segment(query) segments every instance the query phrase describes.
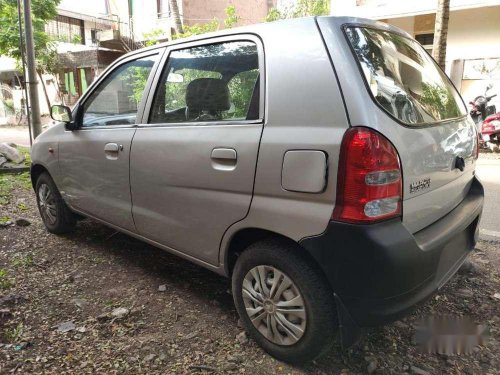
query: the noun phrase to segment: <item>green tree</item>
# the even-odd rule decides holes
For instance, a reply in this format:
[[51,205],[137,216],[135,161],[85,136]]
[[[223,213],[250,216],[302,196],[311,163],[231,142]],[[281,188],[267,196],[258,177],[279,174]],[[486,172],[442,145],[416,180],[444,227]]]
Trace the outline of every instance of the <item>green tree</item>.
[[183,27],[184,33],[177,33],[172,35],[172,39],[180,39],[215,31],[219,30],[219,21],[214,18],[213,20],[207,23],[201,24],[195,24],[190,26],[186,25]]
[[[32,0],[32,19],[34,40],[35,52],[39,69],[50,72],[51,66],[56,52],[54,40],[49,37],[45,31],[45,26],[47,22],[54,19],[57,15],[57,7],[61,0]],[[0,0],[0,54],[13,58],[20,62],[21,56],[18,14],[16,0]]]
[[236,9],[234,5],[229,5],[225,10],[226,15],[226,19],[224,21],[225,28],[231,28],[238,23],[241,18],[241,17],[237,15]]
[[[215,17],[213,20],[207,23],[202,24],[186,25],[183,28],[183,32],[174,34],[171,39],[178,39],[185,38],[196,35],[217,31],[220,25],[220,21]],[[226,28],[232,28],[242,18],[237,15],[237,11],[235,7],[231,5],[225,8],[226,17],[223,23]]]
[[265,19],[266,22],[271,22],[287,18],[285,14],[281,12],[276,8],[271,8]]
[[158,40],[160,36],[164,35],[164,31],[161,29],[154,29],[147,33],[144,33],[143,36],[145,40],[144,45],[147,47],[152,46],[158,43]]
[[270,22],[283,19],[296,18],[300,17],[328,15],[330,11],[330,0],[297,0],[294,4],[286,8],[279,10],[275,8],[271,9],[265,19],[266,22]]
[[[57,15],[57,7],[61,0],[32,0],[31,5],[34,45],[38,76],[45,72],[50,73],[55,73],[58,67],[57,60],[58,62],[55,42],[45,31],[45,26],[47,22],[54,19]],[[21,66],[21,42],[19,34],[19,25],[17,5],[17,0],[0,0],[0,55],[4,55],[13,58],[17,61],[18,66]],[[41,80],[48,106],[50,106],[43,79]]]

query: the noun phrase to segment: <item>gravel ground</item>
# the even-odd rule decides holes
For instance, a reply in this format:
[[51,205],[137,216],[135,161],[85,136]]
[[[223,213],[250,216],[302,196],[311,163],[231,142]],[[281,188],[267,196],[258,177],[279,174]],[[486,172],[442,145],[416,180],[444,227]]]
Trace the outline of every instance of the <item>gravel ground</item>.
[[[367,331],[357,345],[343,352],[337,347],[321,359],[301,367],[292,367],[272,359],[243,334],[232,301],[229,280],[89,220],[79,222],[76,232],[66,236],[55,236],[46,232],[36,210],[34,195],[29,189],[26,178],[0,177],[0,223],[21,218],[28,219],[30,226],[0,225],[0,373],[57,374],[73,373],[140,374],[242,373],[253,374],[348,374],[368,373],[389,374],[500,374],[499,317],[499,294],[500,244],[492,242],[479,242],[467,269],[463,269],[431,300],[405,319],[390,325]],[[444,355],[423,353],[413,344],[415,326],[420,317],[431,315],[469,315],[475,323],[489,326],[490,338],[470,355]]]

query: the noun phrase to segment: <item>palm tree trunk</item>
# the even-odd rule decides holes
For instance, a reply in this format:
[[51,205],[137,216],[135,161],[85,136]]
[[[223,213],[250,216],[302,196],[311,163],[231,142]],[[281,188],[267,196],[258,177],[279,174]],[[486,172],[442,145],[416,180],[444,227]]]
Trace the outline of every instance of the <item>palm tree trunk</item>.
[[435,28],[434,36],[433,51],[432,55],[440,67],[444,70],[445,68],[447,40],[449,17],[450,0],[438,0],[438,5],[436,13]]
[[183,28],[179,11],[177,0],[169,0],[170,13],[174,21],[174,25],[175,31],[178,35],[179,34],[183,33]]

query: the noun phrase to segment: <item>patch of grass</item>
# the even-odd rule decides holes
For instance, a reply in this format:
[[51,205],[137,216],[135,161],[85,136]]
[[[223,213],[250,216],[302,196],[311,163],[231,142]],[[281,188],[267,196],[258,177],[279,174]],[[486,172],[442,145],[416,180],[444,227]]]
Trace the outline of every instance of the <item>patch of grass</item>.
[[16,267],[22,268],[26,268],[30,267],[34,265],[34,260],[32,255],[30,254],[23,256],[19,256],[14,259],[12,263],[13,266]]
[[8,222],[11,221],[10,217],[6,216],[2,216],[1,218],[0,216],[0,225],[4,225]]
[[17,146],[17,149],[23,154],[25,158],[24,162],[23,162],[25,166],[30,166],[31,162],[30,149],[27,147],[21,146]]
[[8,278],[6,270],[0,269],[0,290],[5,290],[9,289],[12,285],[9,279]]
[[31,190],[32,188],[32,184],[30,174],[29,172],[24,172],[15,176],[17,181],[19,185],[20,186],[28,190]]
[[9,204],[12,195],[13,190],[17,188],[27,189],[28,190],[32,188],[30,174],[27,172],[17,174],[4,174],[0,175],[0,206]]
[[105,258],[97,256],[95,256],[90,259],[97,265],[104,263],[106,260]]
[[18,341],[21,338],[24,331],[24,327],[22,322],[19,322],[17,326],[8,328],[7,327],[4,331],[4,338],[9,342],[14,343]]
[[17,208],[21,211],[25,211],[29,210],[29,207],[25,204],[21,202],[22,203],[18,203],[17,206]]

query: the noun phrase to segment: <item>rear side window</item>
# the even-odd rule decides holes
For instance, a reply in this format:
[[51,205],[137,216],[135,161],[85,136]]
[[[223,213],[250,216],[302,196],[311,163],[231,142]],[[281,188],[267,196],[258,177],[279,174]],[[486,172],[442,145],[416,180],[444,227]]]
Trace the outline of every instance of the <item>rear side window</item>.
[[257,46],[254,42],[246,41],[232,41],[222,43],[210,44],[179,50],[172,51],[164,69],[155,94],[149,121],[151,123],[170,123],[242,120],[253,120],[258,119],[259,87],[259,63]]
[[359,27],[347,27],[346,32],[347,38],[351,44],[362,70],[370,91],[378,104],[391,115],[405,124],[418,125],[433,123],[460,117],[467,113],[459,95],[446,76],[434,61],[416,41],[395,33],[367,28]]

